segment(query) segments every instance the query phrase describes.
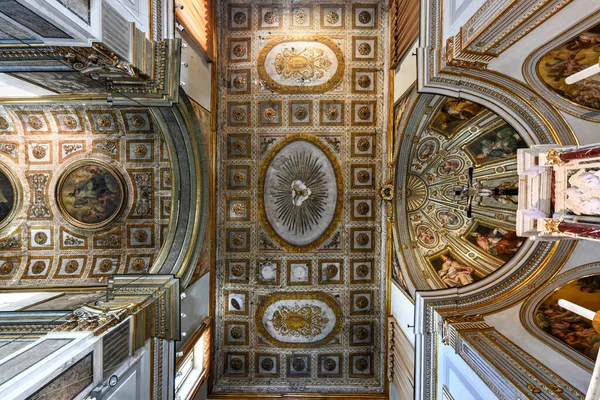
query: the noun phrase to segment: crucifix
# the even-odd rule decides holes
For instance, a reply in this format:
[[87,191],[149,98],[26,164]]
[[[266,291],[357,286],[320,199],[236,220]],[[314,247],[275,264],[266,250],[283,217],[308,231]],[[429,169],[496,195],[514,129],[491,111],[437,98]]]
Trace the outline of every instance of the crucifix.
[[518,195],[518,187],[507,182],[500,185],[494,188],[487,188],[481,187],[482,185],[473,183],[473,177],[474,167],[468,168],[467,185],[456,189],[454,195],[454,200],[458,201],[467,199],[467,210],[466,214],[467,218],[472,218],[472,202],[475,197],[490,197],[496,200],[507,204],[512,203],[514,204],[518,203],[511,198]]

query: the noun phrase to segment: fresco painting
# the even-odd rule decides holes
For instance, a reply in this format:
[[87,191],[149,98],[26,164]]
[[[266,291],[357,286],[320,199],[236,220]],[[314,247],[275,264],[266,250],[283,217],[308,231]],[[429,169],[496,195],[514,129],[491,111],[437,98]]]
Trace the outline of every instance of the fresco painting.
[[596,75],[571,85],[567,85],[565,81],[567,77],[583,70],[598,63],[598,59],[600,55],[600,24],[598,24],[545,54],[537,64],[537,72],[539,77],[546,86],[558,95],[573,103],[595,111],[600,111],[600,75]]
[[590,310],[600,310],[600,275],[594,275],[572,281],[555,291],[538,306],[535,315],[535,324],[545,332],[577,352],[595,361],[600,347],[600,335],[594,329],[591,321],[563,308],[558,305],[558,299],[564,299],[570,301]]

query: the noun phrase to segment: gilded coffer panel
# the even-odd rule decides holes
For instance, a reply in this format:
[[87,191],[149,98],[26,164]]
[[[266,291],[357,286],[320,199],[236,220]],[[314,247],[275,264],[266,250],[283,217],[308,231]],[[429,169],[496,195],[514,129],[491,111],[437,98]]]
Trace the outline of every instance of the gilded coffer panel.
[[381,249],[381,204],[377,192],[382,183],[385,128],[387,124],[387,90],[384,82],[387,58],[387,3],[383,2],[270,2],[263,4],[221,1],[219,5],[220,46],[223,65],[220,72],[219,115],[219,231],[216,282],[216,348],[213,392],[302,393],[382,393],[384,381],[385,272]]
[[172,183],[170,161],[162,139],[162,133],[150,110],[145,108],[119,108],[95,106],[5,106],[0,108],[0,284],[53,285],[80,283],[97,283],[114,274],[148,272],[161,246],[170,220]]

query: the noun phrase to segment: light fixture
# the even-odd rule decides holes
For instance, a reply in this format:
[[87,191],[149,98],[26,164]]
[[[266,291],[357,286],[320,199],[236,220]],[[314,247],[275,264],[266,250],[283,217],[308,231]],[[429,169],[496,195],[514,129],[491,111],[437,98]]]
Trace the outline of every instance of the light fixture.
[[569,85],[576,83],[580,81],[591,77],[592,76],[600,73],[600,57],[598,63],[581,71],[566,78],[565,82]]
[[108,382],[109,386],[112,387],[116,386],[116,385],[118,382],[118,377],[116,375],[112,375],[109,379]]

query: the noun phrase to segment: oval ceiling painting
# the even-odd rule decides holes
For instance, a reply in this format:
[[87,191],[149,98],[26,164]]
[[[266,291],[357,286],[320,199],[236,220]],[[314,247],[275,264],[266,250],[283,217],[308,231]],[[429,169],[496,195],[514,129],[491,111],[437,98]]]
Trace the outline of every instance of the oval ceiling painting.
[[282,347],[313,347],[330,342],[339,332],[342,326],[341,317],[342,313],[338,302],[327,294],[320,292],[310,292],[306,293],[275,293],[266,297],[259,306],[256,313],[256,325],[260,334],[271,344]]
[[276,143],[264,161],[260,176],[259,210],[264,227],[272,238],[289,251],[308,251],[321,245],[333,232],[336,227],[342,205],[342,181],[339,165],[332,150],[317,138],[310,135],[301,134],[290,136]]
[[2,165],[0,165],[0,227],[4,226],[11,221],[17,207],[17,193],[15,181],[11,176],[8,169]]
[[126,195],[122,176],[108,164],[96,161],[83,161],[72,164],[60,177],[56,195],[58,206],[64,217],[73,225],[85,228],[100,228],[117,218],[123,207]]
[[270,40],[261,50],[258,57],[258,70],[259,78],[264,81],[267,87],[274,91],[282,93],[323,93],[336,87],[341,81],[344,75],[343,55],[337,44],[331,40],[321,37],[309,37],[303,40],[292,38],[279,38]]
[[600,24],[597,24],[543,55],[537,65],[537,73],[546,86],[560,96],[571,102],[595,111],[600,111],[600,75],[596,75],[569,86],[565,81],[567,77],[583,70],[598,63],[600,52]]

